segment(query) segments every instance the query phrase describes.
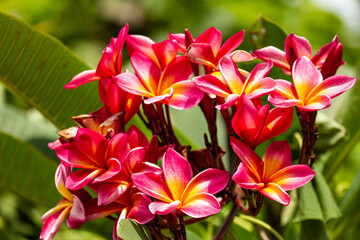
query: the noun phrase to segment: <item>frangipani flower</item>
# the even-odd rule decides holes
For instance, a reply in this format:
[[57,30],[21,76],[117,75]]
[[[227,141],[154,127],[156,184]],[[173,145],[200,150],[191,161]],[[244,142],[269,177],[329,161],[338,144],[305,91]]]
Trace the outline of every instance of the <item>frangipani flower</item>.
[[219,109],[226,109],[237,103],[244,92],[249,99],[258,98],[272,91],[275,87],[275,81],[271,78],[267,77],[272,67],[272,62],[261,63],[256,66],[246,79],[243,76],[238,69],[231,57],[227,55],[222,58],[220,62],[220,72],[215,72],[211,74],[193,78],[195,83],[198,88],[206,93],[215,95],[226,98],[226,102],[224,104],[216,106]]
[[284,191],[292,190],[300,187],[307,183],[314,177],[315,173],[309,166],[302,164],[292,165],[291,152],[290,147],[287,141],[279,141],[271,143],[268,147],[265,154],[264,161],[250,148],[245,144],[231,136],[230,142],[233,149],[236,154],[242,161],[232,178],[239,186],[245,189],[256,189],[263,195],[284,205],[288,205],[290,201],[290,196]]
[[292,71],[293,84],[285,80],[276,80],[276,87],[274,91],[270,93],[268,100],[272,104],[279,107],[291,107],[295,106],[302,110],[309,111],[314,111],[326,108],[331,105],[331,98],[333,98],[344,92],[351,87],[352,87],[355,82],[355,78],[352,78],[345,75],[338,75],[330,77],[324,80],[321,74],[311,61],[306,57],[302,57],[295,61]]
[[138,110],[141,103],[141,97],[129,93],[121,89],[113,78],[122,72],[122,51],[128,32],[128,25],[125,25],[120,31],[117,38],[112,38],[109,45],[103,50],[103,54],[98,64],[97,69],[87,70],[75,76],[71,81],[71,82],[65,85],[65,89],[70,89],[75,88],[89,82],[99,80],[99,84],[98,85],[100,98],[104,106],[91,114],[97,117],[103,122],[110,117],[120,112],[124,112],[124,123],[126,124],[135,114]]
[[[180,52],[185,53],[189,60],[197,64],[198,64],[210,67],[217,70],[217,66],[222,57],[227,54],[231,54],[233,60],[238,62],[243,61],[249,61],[253,59],[251,55],[245,52],[240,50],[233,52],[242,42],[244,38],[245,32],[244,30],[237,33],[232,36],[222,45],[222,35],[220,31],[213,27],[212,26],[195,39],[192,36],[190,32],[186,29],[184,34],[169,34],[169,38],[176,41],[178,44]],[[190,42],[186,42],[186,35],[189,41]]]
[[183,213],[195,218],[199,218],[209,216],[218,213],[221,209],[218,200],[212,195],[222,190],[227,185],[229,177],[229,172],[216,169],[208,169],[200,173],[193,178],[193,173],[190,165],[188,161],[174,150],[170,148],[164,155],[162,162],[162,167],[164,180],[159,176],[151,172],[133,174],[132,179],[135,186],[142,192],[153,198],[160,200],[152,203],[149,206],[150,211],[155,214],[165,215],[170,213],[177,209]]
[[316,68],[321,69],[324,78],[332,76],[335,74],[337,69],[344,63],[342,60],[342,44],[338,40],[337,36],[334,37],[333,41],[325,45],[312,57],[312,50],[311,46],[309,42],[306,38],[297,36],[293,33],[289,34],[285,41],[285,52],[277,48],[270,46],[257,50],[255,50],[254,54],[256,57],[265,61],[273,61],[274,65],[279,67],[283,69],[285,73],[289,75],[293,67],[294,62],[298,59],[304,56],[312,61]]
[[79,196],[69,191],[65,186],[66,178],[70,172],[70,168],[65,167],[64,165],[60,164],[57,169],[55,177],[55,181],[56,187],[59,193],[64,197],[56,206],[45,213],[42,217],[43,226],[41,232],[40,239],[49,240],[55,236],[66,217],[69,213],[67,220],[67,226],[70,228],[79,228],[86,220],[85,209],[82,202],[81,198],[86,198],[82,200],[87,200],[91,199],[90,195],[84,190],[78,191]]
[[244,93],[242,99],[242,103],[232,119],[232,126],[237,135],[250,147],[254,149],[260,144],[272,138],[281,134],[287,130],[291,125],[293,117],[293,108],[274,108],[270,110],[270,106],[268,105],[262,106],[257,108],[251,101],[250,102]]
[[201,100],[203,96],[203,92],[196,88],[192,81],[188,80],[192,73],[190,65],[185,56],[180,56],[176,57],[167,65],[163,71],[147,56],[139,52],[134,52],[131,58],[131,62],[136,74],[128,73],[124,73],[117,76],[116,77],[117,82],[122,89],[133,94],[148,97],[144,101],[145,104],[149,104],[157,102],[161,102],[180,110],[191,108],[198,104]]

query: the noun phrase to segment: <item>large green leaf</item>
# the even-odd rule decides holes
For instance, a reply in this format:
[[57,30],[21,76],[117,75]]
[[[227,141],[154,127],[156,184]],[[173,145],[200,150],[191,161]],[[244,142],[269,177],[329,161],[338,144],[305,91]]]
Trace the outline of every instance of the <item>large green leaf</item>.
[[4,83],[9,89],[24,99],[27,103],[36,108],[47,118],[61,129],[73,125],[71,116],[92,112],[99,106],[99,102],[96,83],[92,83],[74,90],[68,90],[64,89],[63,85],[69,82],[73,76],[89,68],[85,64],[74,55],[62,44],[57,40],[52,37],[33,28],[14,17],[0,12],[0,81]]
[[117,231],[118,236],[125,240],[143,240],[152,239],[142,225],[137,224],[135,221],[127,219],[122,219],[119,224],[118,233]]
[[22,141],[0,132],[0,187],[9,189],[19,194],[23,197],[31,201],[31,202],[43,205],[47,207],[53,207],[61,198],[53,184],[49,181],[54,179],[56,168],[56,163],[45,156],[32,146]]

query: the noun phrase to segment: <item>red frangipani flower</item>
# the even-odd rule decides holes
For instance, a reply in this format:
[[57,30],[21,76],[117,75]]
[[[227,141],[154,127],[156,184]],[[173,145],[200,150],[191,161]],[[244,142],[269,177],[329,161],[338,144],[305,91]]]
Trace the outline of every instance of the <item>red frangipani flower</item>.
[[314,177],[315,173],[309,166],[302,164],[292,165],[290,145],[285,141],[272,142],[268,147],[265,154],[264,161],[250,148],[245,144],[231,136],[230,142],[233,149],[236,154],[242,161],[232,178],[238,185],[245,189],[256,189],[263,195],[284,205],[288,205],[290,201],[290,196],[284,191],[292,190],[300,187],[307,183]]
[[307,57],[302,57],[295,61],[292,71],[293,84],[285,80],[276,80],[276,87],[274,91],[269,94],[268,101],[272,104],[279,107],[291,107],[295,106],[302,110],[309,111],[315,111],[329,107],[331,103],[331,99],[341,94],[351,87],[352,87],[355,82],[355,78],[352,78],[345,75],[338,75],[330,77],[324,80],[320,72]]
[[170,213],[177,209],[183,213],[195,218],[199,218],[209,216],[218,213],[221,209],[218,200],[212,195],[222,190],[227,185],[229,177],[229,172],[216,169],[208,169],[193,177],[193,173],[189,162],[182,156],[172,149],[168,149],[163,157],[162,166],[164,181],[159,175],[149,172],[133,174],[132,179],[135,186],[141,191],[149,196],[159,200],[150,204],[149,207],[150,211],[155,214],[165,215]]
[[92,198],[90,196],[85,190],[80,190],[76,191],[76,194],[69,191],[65,186],[66,181],[67,177],[70,172],[70,168],[60,164],[57,169],[55,177],[55,181],[56,187],[59,193],[64,197],[56,206],[45,213],[42,217],[43,226],[41,232],[40,239],[49,240],[55,236],[66,217],[69,213],[67,220],[67,226],[70,228],[79,228],[86,221],[85,210],[82,200],[86,201]]
[[242,103],[232,119],[232,126],[237,135],[250,147],[254,149],[260,144],[272,138],[281,134],[287,130],[291,125],[293,117],[293,108],[274,108],[270,110],[270,106],[268,105],[257,107],[255,107],[253,103],[249,101],[245,94],[243,94],[242,99]]
[[298,59],[304,56],[311,60],[315,67],[321,70],[323,77],[326,78],[334,75],[336,71],[344,62],[342,59],[342,44],[340,44],[336,35],[333,41],[325,45],[313,56],[311,46],[309,42],[306,38],[298,36],[292,33],[288,35],[285,41],[285,52],[277,48],[270,46],[257,50],[255,50],[254,54],[256,57],[265,61],[273,61],[274,65],[279,67],[283,69],[286,74],[290,75],[293,67],[294,62]]
[[246,79],[244,77],[240,72],[231,57],[227,55],[222,58],[220,62],[220,72],[215,72],[212,74],[196,77],[193,80],[198,88],[206,93],[215,95],[226,98],[226,102],[224,104],[216,106],[219,109],[226,109],[237,103],[244,92],[249,99],[258,98],[270,92],[274,89],[276,84],[272,78],[267,77],[272,67],[272,62],[261,63],[256,66]]

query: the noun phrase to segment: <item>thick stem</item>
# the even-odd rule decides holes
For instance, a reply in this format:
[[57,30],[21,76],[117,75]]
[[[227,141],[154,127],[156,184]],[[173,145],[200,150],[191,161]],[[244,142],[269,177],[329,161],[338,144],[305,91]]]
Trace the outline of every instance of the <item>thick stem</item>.
[[238,207],[236,203],[234,202],[230,211],[224,223],[217,233],[213,239],[214,240],[220,240],[224,238],[230,227],[234,219],[238,212]]
[[180,240],[185,240],[187,239],[186,234],[185,225],[183,215],[183,213],[178,210],[176,212],[177,217],[178,215],[180,232],[181,237]]

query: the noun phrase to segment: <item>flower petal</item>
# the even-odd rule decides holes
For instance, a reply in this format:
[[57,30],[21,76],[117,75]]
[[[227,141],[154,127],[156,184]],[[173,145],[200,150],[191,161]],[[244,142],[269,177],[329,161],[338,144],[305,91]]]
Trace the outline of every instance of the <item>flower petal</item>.
[[333,76],[326,79],[314,88],[312,92],[310,93],[308,98],[309,100],[313,97],[317,95],[326,95],[331,98],[333,98],[339,95],[344,92],[348,89],[352,87],[354,84],[356,79],[354,78],[349,77],[345,75],[335,75],[337,76]]
[[243,41],[245,33],[245,30],[243,30],[239,32],[230,37],[223,45],[220,49],[218,53],[217,52],[216,57],[215,61],[217,62],[225,55],[231,52],[237,48]]
[[263,169],[263,162],[261,158],[251,149],[246,145],[233,137],[230,137],[230,143],[235,153],[241,160],[248,169],[253,173],[257,180],[257,182],[261,182],[261,180]]
[[127,48],[128,52],[131,57],[135,52],[139,52],[146,55],[149,58],[153,61],[159,66],[161,66],[160,65],[152,47],[151,47],[154,42],[149,38],[145,36],[139,35],[128,35],[126,40]]
[[131,175],[131,179],[132,179],[134,185],[142,192],[151,197],[153,197],[162,201],[170,203],[173,202],[173,199],[170,191],[165,183],[160,176],[156,175],[155,173],[149,172],[143,172],[141,173],[136,173]]
[[148,97],[152,97],[154,95],[148,89],[146,85],[144,85],[142,81],[135,75],[131,73],[123,73],[116,76],[115,79],[116,80],[118,85],[124,90],[130,93],[137,95]]
[[311,61],[306,57],[301,57],[301,58],[296,61],[295,60],[294,66],[292,72],[292,76],[295,88],[299,99],[305,102],[308,96],[313,89],[323,81],[322,76],[321,74]]
[[220,64],[220,71],[222,75],[227,86],[228,86],[232,93],[236,93],[240,96],[242,93],[242,91],[245,80],[241,74],[240,73],[236,65],[229,55],[226,55],[221,59]]
[[315,111],[329,107],[331,104],[331,99],[326,95],[316,95],[316,96],[312,98],[307,102],[305,106],[298,106],[298,108],[299,108],[306,111]]
[[164,69],[169,63],[169,62],[175,58],[178,52],[178,47],[175,41],[167,40],[161,41],[163,42],[152,44],[151,46],[153,50],[159,61],[161,69]]
[[65,198],[70,201],[73,201],[72,193],[65,187],[65,183],[67,178],[70,173],[70,168],[65,167],[63,164],[59,164],[55,174],[55,181],[56,187],[59,193]]
[[122,183],[118,183],[104,182],[99,186],[98,191],[98,206],[107,205],[115,201],[129,189],[132,185],[131,183],[125,183],[127,182]]
[[222,97],[226,97],[231,93],[225,84],[220,80],[216,77],[212,75],[202,75],[204,76],[200,76],[193,78],[193,82],[195,83],[196,87],[200,89],[202,91],[209,94],[213,94]]
[[268,179],[275,173],[279,171],[284,168],[292,165],[292,159],[290,147],[289,143],[286,141],[276,141],[274,142],[273,142],[267,147],[264,158],[264,165],[263,180],[264,182],[268,182],[267,178]]
[[119,173],[120,173],[122,166],[119,160],[115,158],[110,158],[107,162],[107,167],[103,173],[97,177],[95,178],[93,183],[98,183],[103,182],[114,176]]
[[232,178],[240,187],[247,189],[256,189],[264,185],[263,183],[259,182],[256,178],[245,165],[241,162],[238,167]]
[[127,134],[123,133],[119,133],[114,136],[113,136],[108,144],[106,151],[106,155],[105,159],[115,158],[116,159],[121,163],[123,163],[125,160],[128,153],[128,143]]
[[250,82],[247,84],[246,85],[244,91],[250,100],[251,99],[258,98],[267,94],[274,90],[276,86],[276,85],[275,81],[271,78],[267,77],[259,80],[258,81]]
[[181,155],[171,148],[169,148],[165,153],[162,162],[162,166],[164,179],[172,195],[174,200],[181,200],[181,196],[185,189],[188,184],[193,177],[193,175],[190,163]]
[[188,184],[183,194],[181,199],[186,199],[198,193],[205,193],[214,194],[219,192],[225,188],[228,183],[229,179],[229,173],[228,171],[224,171],[217,169],[211,168],[203,171],[196,175]]
[[237,94],[231,94],[227,96],[225,103],[221,104],[222,105],[218,105],[215,107],[219,110],[221,110],[229,108],[235,104],[240,98],[241,97]]
[[133,195],[131,199],[133,203],[133,205],[130,210],[126,216],[128,219],[132,219],[139,223],[140,224],[145,224],[153,219],[154,219],[155,215],[150,212],[149,208],[149,204],[152,203],[151,199],[149,197],[142,193],[137,193]]
[[311,58],[313,59],[311,59],[315,66],[317,66],[321,64],[327,57],[332,50],[336,47],[339,41],[338,40],[338,36],[336,35],[332,41],[332,42],[329,43],[320,48],[318,52]]
[[264,61],[267,61],[271,60],[275,66],[279,67],[288,71],[290,71],[290,66],[286,58],[286,55],[284,51],[282,51],[279,49],[272,46],[268,46],[261,49],[257,50],[254,51],[254,55],[258,58]]
[[180,209],[181,211],[191,217],[196,218],[201,218],[209,216],[218,213],[221,209],[220,205],[218,201],[213,195],[206,193],[198,193],[187,198]]
[[300,100],[296,99],[289,99],[280,94],[279,94],[276,92],[271,92],[268,97],[268,101],[273,105],[282,108],[290,108],[294,106],[302,106],[303,104],[304,103]]
[[66,184],[66,188],[70,189],[71,190],[76,190],[82,188],[92,181],[95,177],[99,175],[106,170],[102,169],[99,169],[97,170],[80,170],[70,173],[70,174],[67,179]]
[[70,210],[70,208],[66,208],[65,210],[58,212],[48,218],[44,223],[41,231],[40,238],[40,239],[49,240],[53,238],[59,230],[62,223],[65,220],[66,216]]
[[206,43],[192,43],[188,48],[186,53],[186,57],[191,61],[197,64],[208,66],[214,69],[217,69],[216,65],[214,64],[215,60],[215,58],[210,44]]
[[255,59],[255,57],[249,53],[245,51],[241,50],[237,50],[235,51],[230,54],[233,61],[236,62],[243,62],[250,61],[254,59]]
[[172,88],[174,92],[171,98],[165,100],[165,103],[172,107],[176,109],[183,110],[191,108],[195,106],[202,100],[204,93],[196,87],[194,83],[193,82],[189,80],[185,80],[185,81],[178,82],[172,85],[171,88]]
[[177,208],[178,208],[181,203],[179,200],[168,203],[155,201],[157,202],[154,202],[150,203],[149,208],[150,212],[153,214],[166,215],[172,212]]
[[196,43],[206,43],[210,44],[212,51],[214,54],[215,57],[217,55],[222,43],[222,36],[220,31],[214,27],[211,27],[205,31],[195,39]]
[[185,38],[185,34],[183,33],[179,33],[175,34],[169,33],[169,39],[175,41],[176,41],[177,45],[178,45],[179,51],[180,52],[184,54],[185,54],[186,50]]
[[312,57],[312,49],[310,44],[306,38],[302,37],[300,37],[292,33],[285,38],[285,43],[284,50],[285,48],[286,57],[291,67],[297,58],[298,59],[303,56],[307,57],[309,59],[313,58]]
[[101,78],[95,75],[95,71],[94,69],[92,70],[87,70],[80,73],[74,77],[73,78],[69,83],[64,86],[67,89],[72,89],[82,85],[89,82],[98,80]]
[[283,205],[287,206],[289,204],[290,200],[290,196],[278,185],[274,183],[269,183],[264,187],[266,188],[259,188],[258,191],[263,195],[266,197],[278,202]]
[[304,185],[308,182],[315,176],[315,172],[308,166],[303,164],[297,164],[299,165],[294,165],[288,166],[278,171],[267,180],[269,181],[277,184],[286,191],[295,189],[300,187]]
[[74,199],[72,208],[67,219],[67,226],[72,229],[75,229],[81,227],[84,223],[86,219],[85,210],[85,209],[82,202],[81,201],[76,195],[73,195],[73,199]]
[[99,206],[98,207],[97,200],[96,198],[88,201],[84,204],[86,215],[86,221],[94,220],[105,217],[112,214],[120,212],[125,206],[121,204],[114,202],[107,205],[103,205]]

